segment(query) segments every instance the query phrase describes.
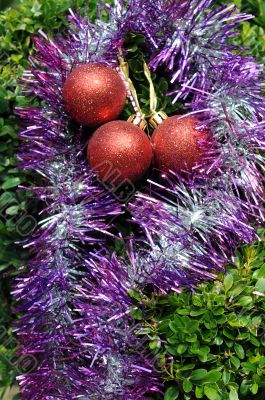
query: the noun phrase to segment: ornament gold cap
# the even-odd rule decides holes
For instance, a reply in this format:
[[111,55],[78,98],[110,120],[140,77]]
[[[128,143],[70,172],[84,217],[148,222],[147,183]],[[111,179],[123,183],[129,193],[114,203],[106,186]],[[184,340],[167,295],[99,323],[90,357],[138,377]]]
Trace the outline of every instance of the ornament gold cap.
[[162,111],[158,111],[153,113],[149,120],[150,125],[155,129],[164,121],[168,118],[167,114],[166,113]]
[[132,124],[137,126],[142,130],[144,131],[145,130],[147,126],[147,122],[146,121],[142,116],[135,114],[133,115],[131,115],[127,121],[127,122],[132,123]]

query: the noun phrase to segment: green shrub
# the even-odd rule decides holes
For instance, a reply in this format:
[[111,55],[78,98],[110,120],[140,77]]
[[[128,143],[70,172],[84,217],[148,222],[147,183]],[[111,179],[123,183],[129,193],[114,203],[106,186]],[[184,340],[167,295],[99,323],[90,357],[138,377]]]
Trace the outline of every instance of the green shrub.
[[15,379],[17,372],[15,364],[15,350],[17,346],[16,339],[12,332],[12,329],[8,326],[12,322],[12,318],[10,314],[10,310],[11,306],[9,299],[8,293],[4,293],[3,287],[0,287],[0,399],[2,399],[7,389],[14,384]]
[[240,39],[243,45],[250,48],[253,55],[263,62],[264,65],[265,59],[265,0],[239,0],[238,4],[242,9],[242,11],[252,14],[256,18],[251,21],[242,24],[241,33],[241,37]]
[[143,325],[150,340],[149,345],[159,370],[162,370],[167,389],[165,396],[165,400],[179,399],[184,400],[199,399],[220,400],[233,400],[242,399],[264,400],[265,384],[265,304],[264,300],[265,292],[265,266],[264,262],[265,252],[264,243],[258,243],[254,246],[243,248],[238,254],[234,264],[228,270],[228,274],[217,281],[200,285],[195,293],[185,291],[181,294],[173,294],[167,297],[160,297],[147,300],[147,322]]

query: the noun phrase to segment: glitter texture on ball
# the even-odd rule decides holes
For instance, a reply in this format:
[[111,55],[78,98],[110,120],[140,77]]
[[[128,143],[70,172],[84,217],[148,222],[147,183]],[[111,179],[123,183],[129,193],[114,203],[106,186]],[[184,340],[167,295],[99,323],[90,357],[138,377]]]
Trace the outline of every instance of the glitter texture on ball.
[[95,127],[116,119],[120,114],[124,107],[126,99],[126,87],[120,75],[113,69],[105,65],[96,63],[85,64],[78,67],[67,77],[63,89],[63,99],[66,112],[79,124],[90,127]]
[[101,181],[111,184],[115,186],[124,184],[128,181],[134,183],[140,180],[149,169],[152,159],[152,147],[149,139],[145,133],[139,127],[125,121],[112,121],[98,128],[89,141],[87,153],[89,163],[95,173]]
[[171,171],[178,173],[185,171],[191,171],[194,166],[199,163],[203,155],[200,143],[205,142],[209,139],[209,131],[197,129],[201,122],[196,118],[191,116],[187,116],[183,118],[179,116],[172,116],[163,121],[154,132],[151,140],[152,142],[154,153],[154,164],[157,169],[164,173]]

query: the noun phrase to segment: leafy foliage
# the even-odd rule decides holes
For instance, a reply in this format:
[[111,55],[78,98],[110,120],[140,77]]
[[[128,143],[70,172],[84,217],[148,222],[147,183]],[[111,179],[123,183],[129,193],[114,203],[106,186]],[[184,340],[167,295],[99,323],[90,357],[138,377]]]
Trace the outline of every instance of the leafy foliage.
[[[244,46],[248,49],[250,48],[253,55],[264,63],[265,59],[265,43],[264,39],[265,35],[265,0],[234,0],[234,2],[242,11],[253,15],[253,20],[248,21],[242,24],[241,31],[241,35],[236,42]],[[225,2],[223,0],[218,0],[217,4],[222,4]]]
[[258,400],[264,399],[265,381],[265,321],[264,317],[265,307],[264,299],[265,293],[265,268],[264,261],[265,251],[263,243],[258,242],[255,246],[242,248],[235,260],[235,264],[229,268],[227,275],[218,281],[201,285],[195,293],[184,292],[180,295],[175,293],[166,298],[160,297],[147,300],[147,310],[151,313],[144,325],[145,331],[150,340],[149,346],[155,357],[158,369],[162,369],[165,381],[168,387],[165,396],[165,400],[179,399],[184,400],[196,399],[225,400],[249,399]]
[[0,347],[0,398],[2,399],[6,391],[14,382],[16,374],[17,373],[14,361],[16,345],[16,340],[13,334],[11,329],[8,327],[12,320],[10,309],[11,305],[8,296],[8,294],[0,282],[0,336],[1,340]]
[[247,22],[242,26],[241,31],[241,36],[240,40],[242,41],[243,45],[250,48],[253,55],[259,59],[264,63],[265,59],[265,43],[264,39],[265,35],[265,0],[238,0],[238,6],[242,8],[242,11],[250,13],[256,18],[253,21]]

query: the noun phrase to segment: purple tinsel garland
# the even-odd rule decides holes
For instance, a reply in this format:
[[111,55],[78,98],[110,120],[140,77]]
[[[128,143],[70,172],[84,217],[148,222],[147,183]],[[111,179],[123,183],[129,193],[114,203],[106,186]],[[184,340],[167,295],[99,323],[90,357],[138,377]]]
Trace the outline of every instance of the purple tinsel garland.
[[[113,7],[107,4],[99,7],[99,16],[102,10],[108,11],[109,20],[99,18],[94,24],[70,12],[69,36],[65,39],[60,37],[53,41],[42,32],[35,39],[37,53],[32,61],[32,70],[25,73],[26,91],[44,101],[41,109],[21,109],[17,111],[28,127],[21,135],[25,142],[19,156],[22,168],[37,171],[45,186],[31,188],[46,205],[42,212],[45,216],[38,231],[28,245],[35,255],[19,276],[14,294],[19,302],[20,321],[18,331],[21,341],[21,354],[34,356],[36,363],[35,368],[19,378],[24,399],[144,400],[149,393],[160,391],[159,375],[153,370],[152,359],[143,345],[132,313],[139,309],[129,294],[132,290],[140,290],[149,284],[164,292],[171,290],[180,291],[183,285],[191,288],[205,279],[214,278],[216,272],[224,271],[224,264],[230,260],[238,244],[251,242],[257,237],[251,223],[263,221],[262,198],[262,173],[264,162],[260,154],[265,149],[264,130],[264,99],[261,94],[262,69],[253,59],[242,56],[228,40],[234,35],[238,23],[251,17],[244,14],[235,14],[235,6],[225,6],[213,11],[213,0],[195,0],[174,2],[141,0],[116,0]],[[138,32],[144,34],[151,55],[150,66],[155,68],[163,66],[169,70],[175,100],[188,100],[187,108],[201,117],[202,124],[213,132],[214,144],[204,162],[189,179],[173,175],[163,178],[161,183],[149,181],[146,193],[136,193],[129,205],[133,222],[142,228],[143,237],[137,242],[131,239],[129,254],[123,259],[105,250],[106,238],[112,235],[112,218],[123,213],[123,207],[97,181],[84,160],[81,127],[71,127],[63,108],[62,87],[69,72],[78,64],[98,61],[117,67],[118,49],[123,46],[124,37],[127,32]]]

